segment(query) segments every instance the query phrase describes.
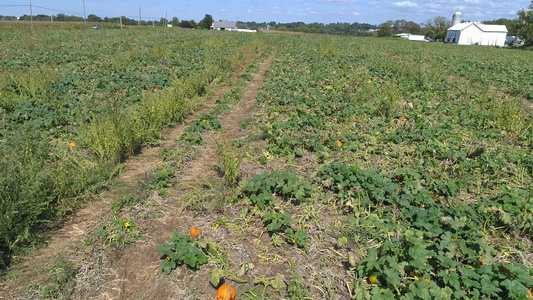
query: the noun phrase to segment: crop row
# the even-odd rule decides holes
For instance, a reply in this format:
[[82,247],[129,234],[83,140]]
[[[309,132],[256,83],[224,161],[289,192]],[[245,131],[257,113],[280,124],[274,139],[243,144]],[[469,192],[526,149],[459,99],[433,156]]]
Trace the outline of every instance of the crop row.
[[[267,164],[271,157],[284,157],[289,165],[299,166],[303,158],[314,156],[315,167],[306,169],[316,190],[325,191],[327,204],[333,202],[346,217],[346,226],[338,237],[346,239],[352,244],[341,247],[349,256],[363,252],[360,262],[348,261],[352,278],[347,284],[353,297],[359,299],[435,299],[496,297],[510,299],[520,299],[527,296],[533,285],[531,261],[518,254],[531,255],[527,242],[533,234],[533,165],[531,147],[533,141],[532,114],[523,104],[531,91],[528,85],[519,90],[507,90],[498,83],[501,76],[520,82],[531,80],[526,73],[501,72],[470,62],[503,50],[471,48],[465,50],[439,45],[415,45],[396,41],[357,40],[341,38],[299,36],[287,38],[279,47],[278,56],[257,99],[268,109],[256,125],[269,150],[256,160]],[[283,190],[250,195],[251,202],[261,207],[272,200],[272,193],[282,195]],[[469,67],[481,80],[474,80],[465,73],[457,73],[457,62]],[[506,58],[494,62],[495,68],[507,66],[510,60]],[[531,60],[527,53],[509,52],[510,56]],[[416,58],[433,56],[428,62]],[[499,242],[502,238],[511,240],[511,244]]]
[[[59,31],[39,32],[31,35],[23,31],[0,31],[0,42],[2,46],[0,84],[0,210],[0,256],[6,258],[8,254],[24,249],[33,242],[43,225],[75,207],[85,196],[84,192],[98,189],[101,183],[116,175],[118,162],[159,138],[161,129],[171,122],[179,122],[201,103],[200,98],[209,93],[212,86],[229,78],[231,73],[257,53],[264,40],[254,35],[220,35],[210,32],[195,33],[184,30],[127,30],[123,31]],[[0,260],[0,266],[8,262]]]

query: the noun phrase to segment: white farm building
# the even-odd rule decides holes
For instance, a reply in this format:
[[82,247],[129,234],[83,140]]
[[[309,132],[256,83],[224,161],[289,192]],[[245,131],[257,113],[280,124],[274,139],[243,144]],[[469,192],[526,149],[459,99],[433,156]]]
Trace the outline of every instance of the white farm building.
[[228,22],[226,21],[216,21],[212,23],[211,28],[211,29],[215,30],[224,31],[222,30],[232,31],[236,31],[237,29],[237,22],[233,21]]
[[505,45],[506,37],[508,31],[505,25],[488,25],[477,22],[467,22],[453,25],[452,27],[448,29],[445,41],[447,43],[453,43],[461,45],[474,45],[497,46],[502,47]]

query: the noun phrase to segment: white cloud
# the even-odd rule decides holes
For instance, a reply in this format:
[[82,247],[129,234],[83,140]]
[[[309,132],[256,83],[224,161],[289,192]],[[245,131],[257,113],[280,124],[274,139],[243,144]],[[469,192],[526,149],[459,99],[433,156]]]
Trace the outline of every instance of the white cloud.
[[251,13],[253,11],[249,9],[249,10],[246,11],[249,13]]
[[410,1],[403,1],[401,2],[393,2],[394,5],[400,7],[416,7],[419,5],[415,3]]

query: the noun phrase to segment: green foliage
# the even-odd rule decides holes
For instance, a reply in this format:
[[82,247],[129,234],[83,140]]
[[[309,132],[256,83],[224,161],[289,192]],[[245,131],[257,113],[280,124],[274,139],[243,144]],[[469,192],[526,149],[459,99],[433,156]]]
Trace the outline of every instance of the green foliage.
[[52,274],[52,279],[53,283],[42,288],[39,292],[39,296],[44,298],[59,299],[69,299],[71,294],[74,290],[75,282],[76,284],[75,277],[77,270],[73,268],[72,264],[67,262],[60,258],[54,265],[50,271]]
[[248,73],[243,73],[245,74],[242,74],[238,77],[242,78],[247,81],[251,81],[252,79],[252,75]]
[[156,249],[157,252],[162,254],[161,270],[167,274],[171,274],[169,273],[178,266],[185,264],[191,269],[196,270],[202,265],[208,262],[208,258],[196,244],[196,241],[188,235],[183,234],[179,232],[175,232],[170,241]]
[[117,214],[122,208],[127,206],[131,209],[132,208],[137,204],[143,201],[143,200],[140,196],[136,195],[134,196],[124,196],[119,198],[115,200],[111,203],[111,210],[113,214]]
[[168,192],[165,188],[171,187],[175,179],[175,172],[173,168],[169,166],[167,166],[162,169],[157,171],[155,175],[157,175],[152,183],[152,185],[153,189],[158,190],[159,195],[163,197],[164,196],[168,196]]
[[528,9],[523,9],[518,12],[519,18],[519,22],[517,26],[518,30],[518,34],[524,41],[524,45],[529,46],[533,45],[533,0],[528,7]]
[[289,296],[291,300],[302,300],[310,298],[310,294],[305,285],[304,280],[300,278],[300,274],[296,269],[294,259],[290,263],[291,270],[291,274],[290,278],[291,280],[287,287],[287,291]]
[[299,247],[304,249],[307,245],[308,236],[307,232],[299,230],[295,231],[291,228],[287,228],[285,231],[286,235],[286,239],[289,244],[295,244]]
[[206,14],[204,18],[198,23],[198,28],[205,29],[209,29],[214,21],[212,16],[208,14]]
[[218,161],[222,168],[224,175],[224,179],[226,186],[234,188],[237,183],[237,181],[240,163],[237,147],[233,146],[223,135],[222,138],[217,142],[216,147],[216,152],[218,156]]
[[125,219],[116,216],[110,223],[103,226],[99,227],[91,233],[101,242],[104,247],[113,247],[120,246],[123,248],[128,244],[133,243],[141,237],[141,232],[139,228],[136,224],[131,218]]
[[270,207],[274,205],[275,201],[272,195],[275,194],[286,200],[294,200],[298,203],[303,203],[308,202],[312,190],[312,186],[309,182],[301,180],[292,172],[287,171],[283,172],[279,172],[265,173],[257,175],[247,182],[246,186],[243,189],[244,194],[249,197],[252,203],[260,208]]
[[269,232],[274,233],[282,231],[291,226],[292,217],[290,214],[284,213],[280,213],[273,211],[268,211],[264,213],[263,217],[263,221],[266,226],[266,227]]
[[[357,267],[359,275],[363,277],[378,273],[376,282],[382,292],[400,295],[408,294],[423,298],[457,298],[478,299],[482,297],[499,297],[513,299],[520,299],[527,294],[527,286],[533,285],[533,280],[525,267],[515,262],[501,265],[488,260],[492,253],[489,247],[481,241],[459,240],[451,237],[450,233],[445,233],[430,243],[422,238],[423,233],[415,231],[407,231],[403,240],[386,240],[380,248],[370,250],[368,254]],[[375,290],[371,290],[371,295],[375,295]],[[509,289],[511,286],[517,290]],[[392,296],[395,300],[400,298]]]
[[[264,41],[257,35],[222,36],[210,31],[182,31],[177,41],[175,31],[152,28],[149,33],[143,29],[119,32],[112,30],[86,31],[87,35],[80,36],[78,30],[61,30],[57,28],[28,38],[28,31],[15,29],[2,36],[2,46],[10,51],[0,54],[0,170],[0,250],[3,254],[2,267],[13,252],[20,253],[34,242],[37,233],[42,231],[42,224],[63,215],[88,198],[88,193],[97,190],[102,183],[118,173],[119,162],[160,138],[162,128],[173,122],[180,122],[204,101],[212,83],[227,78],[226,74],[243,65]],[[198,136],[193,136],[190,143],[199,143]],[[62,51],[57,51],[54,45],[62,44]],[[75,146],[69,147],[70,142],[75,142]]]

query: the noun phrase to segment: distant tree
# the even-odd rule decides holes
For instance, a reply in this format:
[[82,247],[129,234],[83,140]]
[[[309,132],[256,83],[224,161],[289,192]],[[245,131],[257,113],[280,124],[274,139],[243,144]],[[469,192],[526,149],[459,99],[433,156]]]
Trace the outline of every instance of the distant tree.
[[394,22],[390,20],[388,21],[383,23],[378,26],[378,36],[381,37],[385,37],[392,36],[393,34],[393,27],[392,27]]
[[424,32],[426,37],[429,37],[435,40],[444,40],[447,34],[447,29],[452,26],[451,25],[451,20],[450,20],[445,17],[441,16],[437,16],[432,21],[431,19],[427,21],[424,25]]
[[190,25],[190,21],[184,20],[182,20],[180,26],[182,28],[192,28],[191,23]]
[[103,19],[93,14],[89,14],[87,17],[87,21],[92,22],[103,22]]
[[160,22],[159,20],[160,25],[165,26],[169,23],[167,19],[165,18],[160,18]]
[[198,23],[198,28],[205,29],[209,29],[211,26],[213,22],[213,18],[211,15],[207,14],[206,14],[204,18]]
[[411,21],[407,21],[404,19],[400,20],[397,20],[393,22],[393,28],[395,33],[403,33],[420,34],[423,32],[421,26]]
[[173,17],[171,23],[173,27],[177,27],[181,24],[179,24],[179,19],[177,17]]
[[517,32],[518,36],[524,40],[524,45],[529,46],[533,46],[533,0],[531,2],[527,9],[523,9],[518,12],[519,19],[519,23],[517,28]]
[[198,25],[193,19],[189,21],[191,26],[191,28],[198,28]]

